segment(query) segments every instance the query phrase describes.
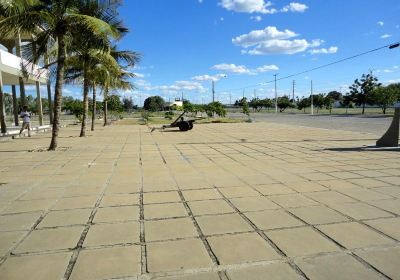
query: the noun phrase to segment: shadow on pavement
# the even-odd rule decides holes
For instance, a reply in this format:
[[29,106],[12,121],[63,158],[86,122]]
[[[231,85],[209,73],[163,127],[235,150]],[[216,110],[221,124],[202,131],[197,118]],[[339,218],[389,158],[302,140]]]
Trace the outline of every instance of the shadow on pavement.
[[400,152],[400,147],[385,147],[385,148],[373,146],[366,146],[362,147],[358,147],[338,148],[330,148],[322,149],[326,151],[346,152],[360,152],[364,151],[373,152],[385,152],[389,151]]

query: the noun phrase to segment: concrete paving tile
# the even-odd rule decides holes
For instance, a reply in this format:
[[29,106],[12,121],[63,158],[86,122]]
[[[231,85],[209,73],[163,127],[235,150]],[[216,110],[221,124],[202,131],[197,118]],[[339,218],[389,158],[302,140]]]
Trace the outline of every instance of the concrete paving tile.
[[93,221],[94,223],[113,222],[131,221],[135,221],[139,220],[139,207],[137,206],[122,206],[118,207],[115,207],[99,208],[96,213]]
[[380,177],[379,180],[380,180],[387,183],[397,186],[399,186],[400,182],[400,176],[391,176],[389,177]]
[[281,228],[300,226],[304,225],[304,223],[288,214],[283,210],[267,210],[269,211],[251,212],[245,214],[259,229],[266,230]]
[[217,190],[213,189],[206,189],[202,190],[183,190],[182,192],[184,197],[186,201],[204,200],[215,199],[221,199],[222,197],[218,192]]
[[[324,186],[333,190],[338,190],[348,188],[353,188],[358,186],[357,184],[349,182],[352,180],[341,180],[337,179],[335,180],[331,180],[319,181],[317,182]],[[361,180],[359,179],[353,179],[356,180]]]
[[162,192],[148,193],[144,193],[144,204],[164,203],[173,202],[181,202],[181,199],[178,192],[176,191],[170,191],[168,192]]
[[3,231],[10,231],[27,230],[31,229],[33,225],[34,225],[41,215],[43,213],[39,212],[30,212],[32,213],[27,213],[8,215],[0,216],[0,232]]
[[102,200],[100,204],[100,207],[119,206],[138,205],[139,203],[139,194],[124,194],[122,195],[105,195]]
[[64,226],[75,225],[85,225],[88,221],[91,214],[91,209],[74,209],[72,210],[50,211],[39,224],[37,228],[52,227]]
[[381,193],[359,187],[356,188],[348,188],[341,190],[338,191],[341,193],[347,195],[355,199],[357,199],[363,201],[369,201],[387,199],[393,198],[391,196],[385,195]]
[[281,208],[276,204],[274,203],[266,197],[257,196],[255,197],[231,198],[230,201],[242,212],[251,211],[255,211],[271,209],[276,209]]
[[228,270],[227,273],[231,280],[244,280],[242,279],[251,280],[266,280],[264,279],[273,280],[297,280],[304,279],[300,275],[295,272],[288,264],[284,263],[275,263],[277,264],[260,265],[243,268]]
[[177,219],[172,219],[153,221],[146,221],[145,224],[146,242],[153,241],[165,240],[181,238],[195,237],[199,236],[193,222],[190,218],[175,218]]
[[372,219],[384,217],[392,217],[393,215],[385,211],[383,211],[377,208],[361,202],[358,202],[354,203],[333,203],[329,206],[336,210],[357,220],[366,219]]
[[366,221],[365,222],[365,223],[382,232],[400,241],[400,217],[395,217],[397,218],[389,218]]
[[219,214],[232,213],[236,211],[228,204],[228,203],[223,200],[217,199],[219,200],[215,200],[193,201],[189,201],[188,204],[194,216],[200,215],[215,214]]
[[271,196],[269,197],[272,201],[285,208],[298,207],[317,205],[320,204],[308,198],[301,194],[286,194],[288,195],[283,195]]
[[392,196],[392,198],[400,198],[400,187],[396,186],[390,186],[386,187],[380,187],[372,188],[373,191],[388,195]]
[[329,180],[338,178],[339,177],[334,177],[324,173],[317,172],[315,173],[309,173],[301,174],[302,176],[303,177],[307,179],[312,181],[316,181]]
[[57,253],[59,254],[40,255],[36,255],[16,257],[12,257],[8,258],[5,262],[0,268],[0,274],[2,279],[13,280],[39,279],[43,280],[62,279],[69,262],[72,253]]
[[267,260],[279,259],[280,255],[262,238],[256,233],[243,233],[245,234],[226,235],[206,238],[208,241],[213,251],[221,264],[235,264]]
[[16,231],[14,232],[0,232],[0,256],[4,255],[16,245],[28,232],[20,231]]
[[30,212],[43,211],[48,209],[55,201],[55,199],[53,200],[39,200],[19,201],[15,201],[10,204],[3,210],[1,214],[5,214],[20,213]]
[[84,250],[80,252],[78,258],[71,275],[71,279],[76,280],[80,279],[84,280],[95,279],[102,279],[117,278],[130,277],[140,275],[141,271],[141,250],[140,246],[128,246],[126,247],[119,247],[89,250]]
[[190,274],[180,276],[162,277],[158,278],[154,278],[154,280],[220,280],[220,278],[217,273],[198,273],[190,275]]
[[331,255],[321,256],[314,258],[307,258],[294,261],[306,275],[310,279],[319,279],[323,280],[338,279],[348,280],[359,279],[372,280],[376,279],[377,280],[381,278],[375,271],[366,267],[350,255],[341,254]]
[[196,217],[196,221],[197,221],[202,231],[206,235],[220,234],[227,233],[233,233],[251,231],[254,229],[242,218],[241,218],[239,214],[222,214],[224,215],[206,216]]
[[64,197],[76,197],[90,195],[100,195],[103,189],[102,187],[93,187],[77,186],[79,187],[68,188],[65,192],[63,196]]
[[390,200],[386,200],[372,201],[368,203],[375,206],[379,208],[390,212],[395,214],[400,215],[400,199],[388,199]]
[[64,191],[65,190],[61,188],[45,189],[45,190],[36,188],[19,198],[19,200],[30,200],[43,199],[47,199],[60,198]]
[[329,204],[337,203],[356,202],[354,199],[347,196],[336,191],[325,191],[327,192],[323,192],[307,193],[306,195],[311,198],[321,203],[331,205]]
[[140,241],[140,226],[138,222],[125,222],[127,223],[105,224],[100,224],[92,225],[89,230],[87,235],[84,241],[83,246],[87,247],[107,245],[124,244],[131,243],[135,243]]
[[51,250],[68,249],[74,248],[77,244],[82,233],[84,228],[83,226],[78,226],[74,227],[62,228],[39,230],[35,230],[28,235],[28,237],[12,252],[15,253],[39,252]]
[[147,244],[147,250],[148,268],[149,272],[173,271],[183,269],[208,268],[214,265],[213,263],[200,239],[188,239],[186,240],[172,241],[152,243]]
[[373,178],[360,178],[358,179],[350,179],[349,181],[359,186],[366,188],[371,188],[388,186],[391,184],[389,184]]
[[351,222],[349,223],[342,223],[327,225],[317,226],[320,230],[343,246],[349,249],[368,247],[376,245],[390,244],[394,242],[394,241],[372,230],[365,226],[355,222]]
[[356,252],[356,254],[376,268],[392,279],[396,279],[396,280],[400,279],[400,247],[394,247],[390,248],[386,248],[369,250],[364,251]]
[[271,195],[275,195],[288,194],[295,193],[295,191],[289,188],[283,184],[270,184],[266,185],[260,185],[254,186],[255,189],[264,195],[268,195],[267,196]]
[[301,219],[309,224],[315,225],[318,224],[334,223],[348,221],[348,218],[329,208],[320,204],[319,206],[314,206],[294,208],[289,209],[289,211]]
[[188,214],[183,204],[181,203],[169,203],[165,204],[157,204],[145,205],[144,208],[144,215],[145,219],[166,218],[183,217],[188,216]]
[[300,193],[309,192],[324,191],[328,190],[327,188],[317,182],[311,181],[300,181],[296,182],[286,183],[287,186],[295,191]]
[[80,197],[62,198],[58,200],[52,209],[53,210],[78,209],[81,208],[92,208],[95,206],[96,202],[99,197],[97,196],[82,196]]
[[340,251],[340,248],[334,243],[326,238],[316,231],[311,228],[308,227],[304,228],[300,228],[286,229],[267,232],[266,235],[286,254],[291,257],[304,256],[308,255],[312,255],[325,252],[331,252]]
[[243,197],[261,196],[260,195],[260,194],[252,188],[245,186],[242,187],[229,187],[219,188],[222,194],[228,198]]

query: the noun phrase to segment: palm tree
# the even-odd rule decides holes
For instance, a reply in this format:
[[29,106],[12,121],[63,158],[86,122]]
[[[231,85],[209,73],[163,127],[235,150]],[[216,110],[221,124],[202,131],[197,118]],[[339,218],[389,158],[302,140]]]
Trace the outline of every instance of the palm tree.
[[[58,144],[58,137],[60,122],[62,92],[64,81],[65,62],[67,51],[72,51],[70,47],[74,37],[80,34],[106,40],[111,37],[118,38],[119,34],[118,30],[113,26],[102,20],[100,16],[95,16],[88,14],[88,3],[98,3],[98,5],[111,5],[109,1],[85,0],[16,0],[12,1],[1,1],[0,5],[9,15],[0,21],[0,36],[8,36],[12,34],[13,30],[17,29],[23,32],[35,33],[36,54],[28,59],[35,63],[33,57],[38,58],[43,56],[51,45],[57,43],[56,71],[54,101],[54,111],[52,137],[49,150],[55,150]],[[111,7],[101,10],[109,12],[113,10]],[[12,9],[16,10],[14,14],[7,12]]]

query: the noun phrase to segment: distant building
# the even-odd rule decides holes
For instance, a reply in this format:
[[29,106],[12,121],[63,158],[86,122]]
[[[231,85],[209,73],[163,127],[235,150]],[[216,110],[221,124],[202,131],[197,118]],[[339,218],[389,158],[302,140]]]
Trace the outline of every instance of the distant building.
[[165,107],[171,107],[175,105],[178,107],[183,107],[183,100],[182,100],[179,98],[175,98],[175,101],[173,102],[166,102]]

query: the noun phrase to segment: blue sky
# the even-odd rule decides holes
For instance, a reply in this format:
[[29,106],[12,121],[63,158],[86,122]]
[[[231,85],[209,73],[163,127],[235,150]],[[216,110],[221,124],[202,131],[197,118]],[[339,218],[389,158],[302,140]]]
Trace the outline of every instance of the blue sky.
[[[133,50],[142,54],[142,61],[134,71],[138,77],[132,80],[137,87],[136,91],[120,92],[121,96],[132,96],[136,104],[151,95],[162,95],[166,100],[181,96],[182,91],[186,99],[199,103],[211,101],[211,79],[215,80],[216,98],[224,103],[229,103],[230,97],[234,100],[242,96],[244,86],[246,96],[250,98],[256,95],[261,98],[273,97],[273,84],[261,84],[273,80],[273,74],[279,73],[278,78],[321,65],[400,40],[400,2],[396,0],[371,1],[359,0],[338,1],[334,0],[284,0],[267,1],[260,0],[126,0],[120,10],[121,16],[131,32],[120,42],[120,48]],[[382,82],[400,82],[400,48],[392,50],[386,49],[337,65],[278,82],[279,95],[291,92],[292,80],[296,80],[296,95],[300,96],[309,94],[311,79],[316,92],[327,92],[331,90],[341,90],[345,92],[350,84],[363,73],[373,70]],[[79,96],[82,92],[79,87],[67,87],[65,95]]]

